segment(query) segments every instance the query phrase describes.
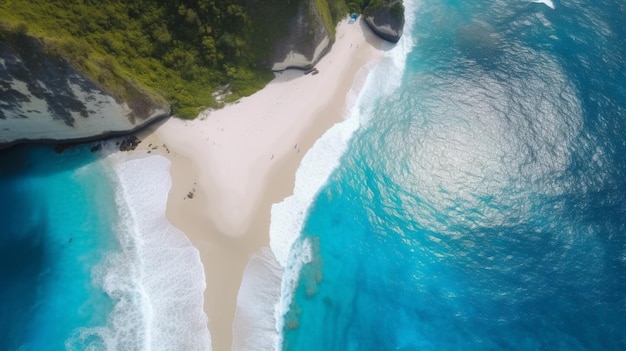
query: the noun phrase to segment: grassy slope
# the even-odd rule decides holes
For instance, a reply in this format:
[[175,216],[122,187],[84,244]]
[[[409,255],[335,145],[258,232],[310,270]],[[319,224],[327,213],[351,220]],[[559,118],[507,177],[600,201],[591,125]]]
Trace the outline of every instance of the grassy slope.
[[[229,101],[251,94],[263,87],[274,76],[265,67],[272,38],[278,38],[287,18],[295,13],[297,3],[272,0],[252,1],[238,0],[174,0],[166,2],[155,0],[136,0],[128,2],[120,0],[6,0],[0,2],[0,30],[22,32],[43,39],[47,52],[65,57],[75,67],[99,83],[112,94],[123,99],[128,98],[123,81],[129,80],[171,103],[174,115],[185,118],[194,118],[203,108],[220,106],[210,93],[229,83],[232,91]],[[349,10],[356,11],[360,1],[328,0],[312,0],[332,34],[336,22]],[[276,21],[257,20],[262,13],[269,15]]]
[[[246,89],[233,90],[233,98],[259,89],[271,79],[271,75],[261,70],[250,69],[244,64],[230,67],[230,72],[224,66],[229,58],[225,56],[220,62],[209,64],[198,58],[203,53],[193,49],[167,32],[165,9],[161,8],[154,2],[153,6],[144,6],[145,11],[141,16],[131,17],[133,8],[123,2],[109,1],[103,4],[91,5],[76,1],[8,1],[0,2],[0,21],[3,27],[26,32],[32,36],[42,38],[49,53],[58,54],[68,59],[72,65],[99,83],[112,94],[123,99],[127,99],[120,83],[120,76],[130,79],[154,93],[163,97],[172,104],[174,114],[186,118],[194,118],[202,108],[219,106],[211,94],[220,86],[232,82]],[[158,37],[160,29],[165,29],[161,41],[169,39],[169,45],[162,45]]]

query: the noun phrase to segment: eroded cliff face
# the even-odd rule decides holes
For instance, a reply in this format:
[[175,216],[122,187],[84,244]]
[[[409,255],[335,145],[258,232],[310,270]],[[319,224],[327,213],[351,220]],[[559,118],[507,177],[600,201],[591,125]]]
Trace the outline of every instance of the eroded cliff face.
[[[91,78],[77,70],[66,60],[59,56],[48,53],[42,41],[23,34],[8,34],[0,27],[0,148],[20,142],[37,141],[75,141],[95,139],[115,135],[130,133],[161,117],[169,116],[171,111],[169,104],[157,95],[150,93],[110,70],[104,72],[115,77],[115,88],[102,88],[109,80],[93,74],[99,78]],[[330,48],[334,41],[332,24],[341,14],[338,5],[328,0],[241,0],[250,18],[249,34],[252,38],[251,50],[263,55],[257,66],[277,70],[292,68],[306,69],[314,66]],[[389,41],[397,41],[401,35],[404,22],[402,0],[378,0],[371,3],[362,16],[375,33]],[[110,67],[102,63],[98,67]]]
[[314,66],[329,49],[332,43],[328,29],[325,25],[319,12],[315,5],[313,0],[301,0],[298,5],[297,12],[295,16],[288,21],[288,30],[285,36],[274,43],[272,53],[272,70],[278,71],[290,68],[300,68],[305,69]]
[[74,141],[87,140],[129,133],[155,120],[170,115],[170,108],[167,103],[158,101],[150,95],[130,83],[124,87],[127,98],[123,101],[108,93],[69,65],[64,59],[47,54],[39,40],[23,35],[19,39],[19,43],[0,42],[0,148],[22,142],[49,141]]
[[365,9],[364,14],[364,19],[367,24],[372,30],[376,34],[383,39],[392,42],[398,42],[402,34],[405,21],[404,14],[404,7],[401,0],[383,0],[381,3],[372,5]]
[[[277,35],[271,51],[272,70],[277,71],[289,68],[309,68],[315,65],[330,48],[334,40],[330,34],[330,30],[324,22],[321,9],[316,6],[314,0],[292,0],[284,6],[297,6],[297,11],[290,19],[283,35]],[[365,21],[375,34],[383,39],[394,43],[398,41],[402,35],[405,21],[404,14],[404,8],[402,0],[380,0],[371,2],[364,10],[363,16]]]

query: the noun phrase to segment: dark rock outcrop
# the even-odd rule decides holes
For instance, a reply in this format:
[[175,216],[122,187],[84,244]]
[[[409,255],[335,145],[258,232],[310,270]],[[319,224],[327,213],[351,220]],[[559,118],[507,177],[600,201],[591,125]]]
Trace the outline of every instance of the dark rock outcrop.
[[119,146],[119,150],[122,151],[131,151],[136,149],[136,147],[142,142],[134,135],[129,135],[122,140]]
[[329,49],[333,41],[331,32],[333,28],[328,28],[328,24],[324,22],[323,17],[318,6],[328,6],[327,0],[300,0],[278,1],[256,0],[242,0],[247,11],[250,15],[251,26],[255,35],[250,41],[253,50],[260,54],[260,66],[276,71],[292,68],[308,69],[314,66]]
[[404,7],[401,0],[382,0],[380,1],[376,1],[369,5],[364,11],[363,16],[365,21],[375,34],[385,40],[392,42],[398,42],[402,34],[405,21],[404,14]]
[[271,59],[273,63],[272,70],[277,71],[289,68],[297,68],[306,69],[315,65],[330,48],[331,44],[331,40],[329,34],[329,30],[324,24],[321,16],[317,9],[313,0],[305,0],[299,2],[296,15],[289,20],[287,34],[284,38],[275,41],[271,55]]
[[125,134],[134,131],[155,120],[170,115],[170,105],[156,98],[130,82],[124,83],[125,98],[114,96],[71,66],[67,60],[47,52],[42,42],[25,34],[16,34],[12,37],[6,33],[0,36],[0,147],[5,147],[16,143],[36,141],[67,141],[90,140],[113,135]]

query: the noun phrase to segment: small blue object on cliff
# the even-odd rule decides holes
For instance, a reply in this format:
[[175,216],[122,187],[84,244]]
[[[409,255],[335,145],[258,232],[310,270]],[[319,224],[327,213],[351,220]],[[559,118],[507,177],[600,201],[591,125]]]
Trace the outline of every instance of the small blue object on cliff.
[[355,23],[358,17],[359,16],[355,13],[352,13],[350,16],[349,23]]

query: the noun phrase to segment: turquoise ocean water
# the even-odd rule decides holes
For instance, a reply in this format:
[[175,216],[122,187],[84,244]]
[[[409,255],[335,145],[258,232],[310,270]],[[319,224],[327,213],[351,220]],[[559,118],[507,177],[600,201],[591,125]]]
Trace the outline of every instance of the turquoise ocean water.
[[113,186],[109,171],[95,161],[98,157],[86,148],[71,149],[59,154],[49,147],[20,147],[0,153],[0,214],[0,316],[0,350],[65,350],[65,342],[76,328],[104,325],[112,306],[112,300],[91,284],[91,271],[106,254],[119,248],[113,232],[116,214]]
[[361,126],[351,137],[339,163],[312,202],[287,267],[298,266],[298,249],[304,246],[305,263],[283,324],[283,350],[625,350],[626,342],[626,8],[621,1],[555,1],[552,6],[526,1],[487,1],[423,0],[407,2],[409,25],[400,46],[408,44],[409,50],[393,50],[374,68],[354,110]]
[[73,147],[58,153],[50,146],[21,146],[0,152],[0,350],[12,351],[83,350],[210,350],[210,337],[207,327],[207,318],[202,309],[205,280],[198,253],[183,234],[165,219],[166,198],[170,187],[169,162],[163,157],[113,152],[113,142],[102,146],[105,151],[91,152],[91,145]]
[[[403,40],[372,70],[346,127],[360,126],[342,149],[338,164],[310,206],[286,270],[305,264],[283,325],[283,350],[626,350],[626,148],[626,8],[618,1],[555,1],[553,7],[526,1],[408,1],[408,28]],[[204,282],[197,252],[163,218],[169,164],[160,158],[109,160],[107,154],[91,153],[87,145],[58,154],[48,147],[20,147],[0,152],[0,350],[210,350],[206,319],[199,307]],[[283,293],[290,283],[283,281]]]

